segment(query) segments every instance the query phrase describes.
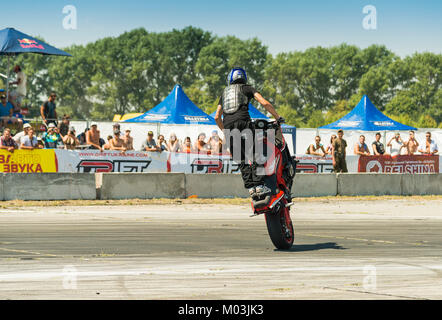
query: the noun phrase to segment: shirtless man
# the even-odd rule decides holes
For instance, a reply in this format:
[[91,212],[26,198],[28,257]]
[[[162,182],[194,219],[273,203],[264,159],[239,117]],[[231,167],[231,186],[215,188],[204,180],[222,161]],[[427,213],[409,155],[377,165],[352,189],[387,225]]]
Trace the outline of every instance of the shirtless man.
[[101,151],[103,151],[102,147],[100,145],[100,132],[101,131],[97,130],[97,123],[92,123],[90,128],[91,129],[86,132],[86,144],[90,145],[89,149],[97,149]]
[[416,153],[418,148],[419,144],[415,138],[415,134],[413,130],[409,131],[409,139],[406,143],[405,141],[404,147],[405,147],[407,151],[407,155],[412,155]]
[[133,145],[133,137],[130,136],[131,131],[130,129],[126,129],[125,134],[123,138],[126,148],[126,150],[134,150]]
[[120,131],[115,129],[114,132],[114,136],[110,141],[110,150],[118,150],[124,152],[127,150],[126,146],[123,139],[120,138]]

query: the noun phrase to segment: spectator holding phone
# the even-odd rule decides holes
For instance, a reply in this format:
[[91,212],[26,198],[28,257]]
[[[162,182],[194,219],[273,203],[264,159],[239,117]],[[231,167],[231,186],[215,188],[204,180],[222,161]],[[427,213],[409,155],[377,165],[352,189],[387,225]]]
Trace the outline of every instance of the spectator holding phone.
[[399,132],[396,132],[394,136],[391,138],[387,144],[387,147],[390,147],[390,152],[391,156],[393,156],[400,155],[401,153],[402,148],[404,148],[403,140],[401,139],[400,134]]

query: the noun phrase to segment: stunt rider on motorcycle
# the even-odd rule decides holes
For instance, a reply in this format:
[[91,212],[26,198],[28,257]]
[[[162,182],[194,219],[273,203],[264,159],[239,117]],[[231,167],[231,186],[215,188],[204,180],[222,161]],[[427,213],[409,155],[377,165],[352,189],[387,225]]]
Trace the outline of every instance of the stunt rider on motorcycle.
[[[227,79],[227,86],[224,90],[219,100],[215,118],[217,124],[221,130],[227,129],[232,130],[237,129],[242,133],[245,129],[248,133],[252,132],[249,138],[254,139],[254,130],[248,110],[248,105],[253,98],[257,101],[277,120],[281,121],[284,118],[280,117],[270,102],[263,98],[261,94],[252,86],[247,84],[247,79],[246,70],[235,66],[229,73]],[[246,145],[254,145],[254,142],[245,144],[245,140],[242,136],[240,146],[234,144],[234,139],[230,136],[228,143],[230,142],[230,153],[234,155],[239,153],[232,152],[232,148],[241,148],[241,159],[232,159],[241,164],[239,166],[243,179],[245,188],[247,188],[251,197],[260,196],[270,193],[272,191],[265,185],[263,181],[264,176],[257,174],[257,166],[256,161],[248,162],[245,155],[249,150],[245,150]]]

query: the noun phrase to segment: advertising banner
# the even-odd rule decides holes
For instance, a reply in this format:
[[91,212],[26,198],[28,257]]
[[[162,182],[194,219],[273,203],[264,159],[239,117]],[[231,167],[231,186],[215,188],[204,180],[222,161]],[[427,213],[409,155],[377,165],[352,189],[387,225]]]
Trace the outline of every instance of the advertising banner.
[[86,150],[82,151],[72,150],[59,150],[55,150],[59,165],[59,172],[86,172],[90,173],[109,172],[167,172],[167,153],[151,153],[135,151],[129,151],[125,152],[113,151]]
[[439,173],[439,156],[435,155],[402,155],[392,156],[387,155],[383,156],[359,156],[358,172],[401,173],[411,174],[418,173]]
[[0,149],[0,172],[5,173],[37,173],[58,172],[57,167],[57,160],[55,156],[54,150],[44,150],[40,149],[30,150],[16,150],[13,152],[9,152],[6,150]]

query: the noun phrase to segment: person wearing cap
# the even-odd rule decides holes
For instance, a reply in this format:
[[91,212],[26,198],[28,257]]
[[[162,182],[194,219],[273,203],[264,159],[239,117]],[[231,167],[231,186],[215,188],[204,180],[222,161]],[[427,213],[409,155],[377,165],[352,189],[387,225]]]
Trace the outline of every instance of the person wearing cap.
[[51,92],[51,93],[47,101],[42,104],[40,108],[40,112],[43,122],[47,125],[52,122],[52,123],[56,123],[57,120],[56,105],[55,101],[57,96],[55,92]]
[[153,132],[149,130],[147,138],[143,143],[141,147],[141,151],[155,152],[159,152],[160,150],[157,145],[153,137]]
[[56,149],[58,146],[63,144],[63,141],[58,129],[55,125],[55,124],[51,122],[48,126],[47,132],[43,133],[42,140],[45,146],[45,148],[50,149]]
[[76,137],[75,132],[75,128],[72,126],[70,126],[66,135],[63,136],[63,141],[66,150],[73,150],[77,148],[80,144],[80,142],[78,138]]
[[23,126],[23,131],[16,133],[13,138],[17,145],[20,145],[21,138],[27,135],[28,133],[29,128],[31,128],[31,125],[29,123],[25,123]]
[[103,151],[103,150],[100,143],[100,131],[97,129],[98,125],[96,122],[92,122],[90,128],[86,133],[86,144],[90,145],[89,146],[89,149],[97,149],[101,151]]
[[13,110],[14,108],[11,102],[7,101],[6,97],[7,96],[3,94],[1,95],[0,96],[0,118],[2,122],[2,126],[5,127],[9,121],[10,122],[14,123],[17,121],[13,115]]
[[130,136],[131,131],[130,129],[126,129],[125,132],[125,136],[124,134],[123,140],[125,144],[126,148],[127,151],[134,150],[133,143],[133,137]]
[[109,141],[110,145],[110,150],[115,150],[124,152],[127,150],[123,139],[120,136],[120,131],[118,128],[120,127],[114,127],[113,134],[114,132],[114,137]]
[[5,149],[10,152],[12,152],[19,147],[18,146],[17,144],[11,136],[11,132],[9,128],[5,128],[3,132],[3,136],[0,137],[0,149]]

